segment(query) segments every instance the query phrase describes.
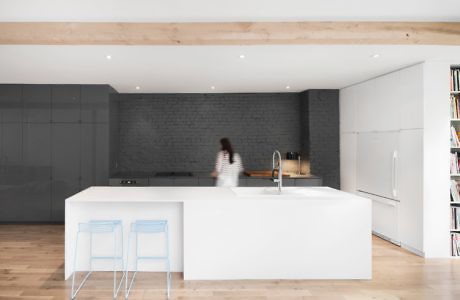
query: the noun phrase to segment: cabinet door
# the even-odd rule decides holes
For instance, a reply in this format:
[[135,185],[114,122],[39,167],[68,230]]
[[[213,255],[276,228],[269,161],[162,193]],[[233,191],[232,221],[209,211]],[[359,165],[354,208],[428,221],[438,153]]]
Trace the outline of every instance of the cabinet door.
[[48,85],[24,85],[23,88],[23,97],[22,95],[24,106],[24,122],[40,122],[45,123],[51,121],[51,87]]
[[177,177],[175,178],[174,179],[174,186],[198,186],[198,177]]
[[22,123],[2,123],[1,146],[1,154],[0,161],[2,165],[18,165],[22,164]]
[[174,186],[174,179],[170,177],[152,177],[150,178],[149,179],[149,185],[152,186]]
[[246,181],[246,186],[251,187],[269,187],[276,186],[278,185],[270,180],[272,179],[266,178],[247,178]]
[[360,196],[367,197],[373,200],[372,203],[372,228],[373,232],[382,237],[400,246],[400,238],[398,229],[399,209],[399,202],[392,200],[374,196],[372,195],[365,195],[360,192]]
[[81,166],[82,188],[86,188],[90,186],[105,186],[108,184],[109,174],[109,150],[108,148],[109,140],[108,124],[97,124],[81,124]]
[[101,123],[108,122],[109,112],[109,93],[107,85],[83,85],[81,88],[81,116],[82,122],[93,123]]
[[398,148],[398,132],[381,132],[377,133],[359,133],[357,144],[357,190],[392,199],[396,199],[397,195],[395,194],[396,176],[395,158]]
[[400,132],[399,137],[399,148],[397,162],[396,166],[397,170],[397,177],[396,184],[397,196],[400,201],[399,228],[401,243],[412,248],[423,252],[423,130],[405,130]]
[[75,123],[80,121],[80,85],[52,85],[52,122],[62,122]]
[[24,123],[23,148],[23,159],[27,172],[26,176],[27,182],[25,193],[26,193],[23,206],[24,217],[29,221],[50,221],[51,193],[51,127],[50,123]]
[[322,179],[320,178],[297,178],[299,179],[295,179],[295,186],[322,186]]
[[401,108],[400,121],[400,129],[406,129],[423,128],[423,87],[423,63],[415,66],[401,70],[401,81],[405,84],[400,84],[399,87],[401,93],[400,110]]
[[22,89],[21,85],[12,85],[6,84],[4,85],[0,85],[0,122],[22,122],[22,98],[21,100]]
[[[200,177],[198,178],[199,186],[209,187],[214,186],[215,186],[215,180],[214,178],[206,177]],[[241,178],[239,181],[241,182]]]
[[69,124],[62,123],[58,124],[52,124],[52,149],[51,153],[52,163],[52,221],[64,221],[64,215],[65,199],[76,193],[80,190],[80,124]]

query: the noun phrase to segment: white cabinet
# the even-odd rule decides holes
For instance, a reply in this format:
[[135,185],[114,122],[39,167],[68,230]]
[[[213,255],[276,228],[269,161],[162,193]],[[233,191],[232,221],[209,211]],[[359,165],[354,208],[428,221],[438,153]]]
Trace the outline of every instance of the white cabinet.
[[356,151],[357,133],[341,133],[340,138],[340,174],[341,190],[352,193],[356,193]]
[[356,86],[357,88],[355,91],[354,96],[356,99],[356,131],[361,132],[371,131],[375,131],[377,127],[375,120],[376,116],[379,112],[378,111],[378,107],[376,107],[376,101],[374,100],[375,94],[375,79],[373,79],[362,83]]
[[398,223],[399,215],[399,208],[400,204],[398,201],[387,199],[372,195],[361,193],[358,195],[365,197],[372,199],[372,231],[376,234],[400,246],[399,221]]
[[348,133],[356,131],[356,123],[355,125],[356,119],[356,87],[352,86],[352,87],[345,88],[340,90],[339,101],[340,128],[340,132],[343,133],[347,132]]
[[396,185],[396,164],[398,149],[399,132],[370,132],[368,133],[358,133],[357,142],[357,165],[356,169],[357,179],[357,188],[358,190],[388,198],[397,199],[397,194],[395,189]]
[[396,166],[397,170],[397,174],[396,189],[400,200],[399,230],[401,241],[403,245],[422,252],[423,248],[423,178],[423,130],[419,129],[417,130],[404,130],[399,133],[399,144],[398,157]]
[[399,103],[400,111],[400,129],[412,129],[417,128],[419,129],[423,127],[423,65],[419,64],[400,71],[401,80],[401,84],[398,85],[400,90],[400,105]]

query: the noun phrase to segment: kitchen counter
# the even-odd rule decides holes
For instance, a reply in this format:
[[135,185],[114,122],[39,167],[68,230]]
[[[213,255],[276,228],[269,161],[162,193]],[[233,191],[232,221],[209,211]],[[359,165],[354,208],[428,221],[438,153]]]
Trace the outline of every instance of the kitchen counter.
[[[159,176],[154,172],[119,172],[110,177],[110,186],[215,186],[215,179],[212,177],[210,172],[192,172],[192,176]],[[322,186],[322,181],[321,177],[310,174],[308,175],[283,176],[283,182],[285,186]],[[270,179],[270,177],[262,176],[248,176],[242,173],[239,177],[240,186],[272,186],[273,184]]]
[[[117,219],[123,222],[126,248],[130,222],[140,219],[165,219],[169,222],[172,268],[173,272],[183,272],[184,280],[268,279],[371,279],[371,200],[326,187],[286,187],[278,194],[276,188],[256,187],[223,188],[211,187],[91,187],[71,197],[66,200],[65,277],[69,278],[73,271],[72,266],[73,249],[78,223],[96,219]],[[87,244],[83,238],[77,263],[79,270],[88,270]],[[141,263],[141,269],[153,271],[165,270],[163,265]],[[111,262],[102,262],[94,266],[101,270],[110,270]],[[145,241],[146,249],[158,249],[162,244]],[[100,248],[109,244],[98,238]]]

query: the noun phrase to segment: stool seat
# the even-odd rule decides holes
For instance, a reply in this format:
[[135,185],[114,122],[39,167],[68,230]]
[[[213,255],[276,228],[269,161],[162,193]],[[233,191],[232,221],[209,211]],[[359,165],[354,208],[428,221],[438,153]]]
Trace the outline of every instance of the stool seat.
[[123,221],[119,220],[92,220],[87,223],[79,223],[79,224],[78,228],[80,232],[97,233],[107,233],[114,232],[117,226],[121,226]]
[[167,221],[165,220],[137,220],[136,222],[132,223],[131,230],[131,232],[148,233],[157,233],[166,232],[167,230]]

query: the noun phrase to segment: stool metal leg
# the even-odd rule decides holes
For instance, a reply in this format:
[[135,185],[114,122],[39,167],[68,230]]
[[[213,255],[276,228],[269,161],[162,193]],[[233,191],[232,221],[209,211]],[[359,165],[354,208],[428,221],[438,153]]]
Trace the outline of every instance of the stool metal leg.
[[169,245],[169,238],[168,225],[166,225],[165,237],[166,241],[166,255],[167,273],[167,297],[169,300],[170,296],[171,278],[170,268],[170,264]]
[[77,232],[77,234],[74,251],[74,258],[73,267],[72,282],[71,295],[71,299],[75,299],[76,296],[92,272],[91,266],[90,265],[90,270],[83,279],[76,290],[75,289],[75,275],[77,271],[76,268],[77,254],[78,248],[78,244],[80,233],[81,232]]
[[[134,280],[137,274],[138,268],[138,262],[137,243],[138,241],[137,232],[130,232],[129,235],[128,240],[127,259],[126,268],[126,272],[125,295],[125,299],[128,299]],[[136,254],[135,261],[135,267],[133,272],[133,276],[131,280],[128,285],[129,272],[128,274],[129,264],[129,251],[131,243],[133,236],[135,237],[136,242],[136,246],[135,256]]]
[[[123,231],[121,226],[120,229],[120,233],[122,248],[120,257],[117,256],[117,244],[116,231],[113,232],[114,243],[113,268],[114,272],[113,287],[113,299],[116,299],[123,283],[123,280],[125,276],[124,268],[123,255]],[[117,288],[117,273],[116,269],[117,261],[118,261],[121,256],[122,266],[121,270],[122,276],[119,284]]]

